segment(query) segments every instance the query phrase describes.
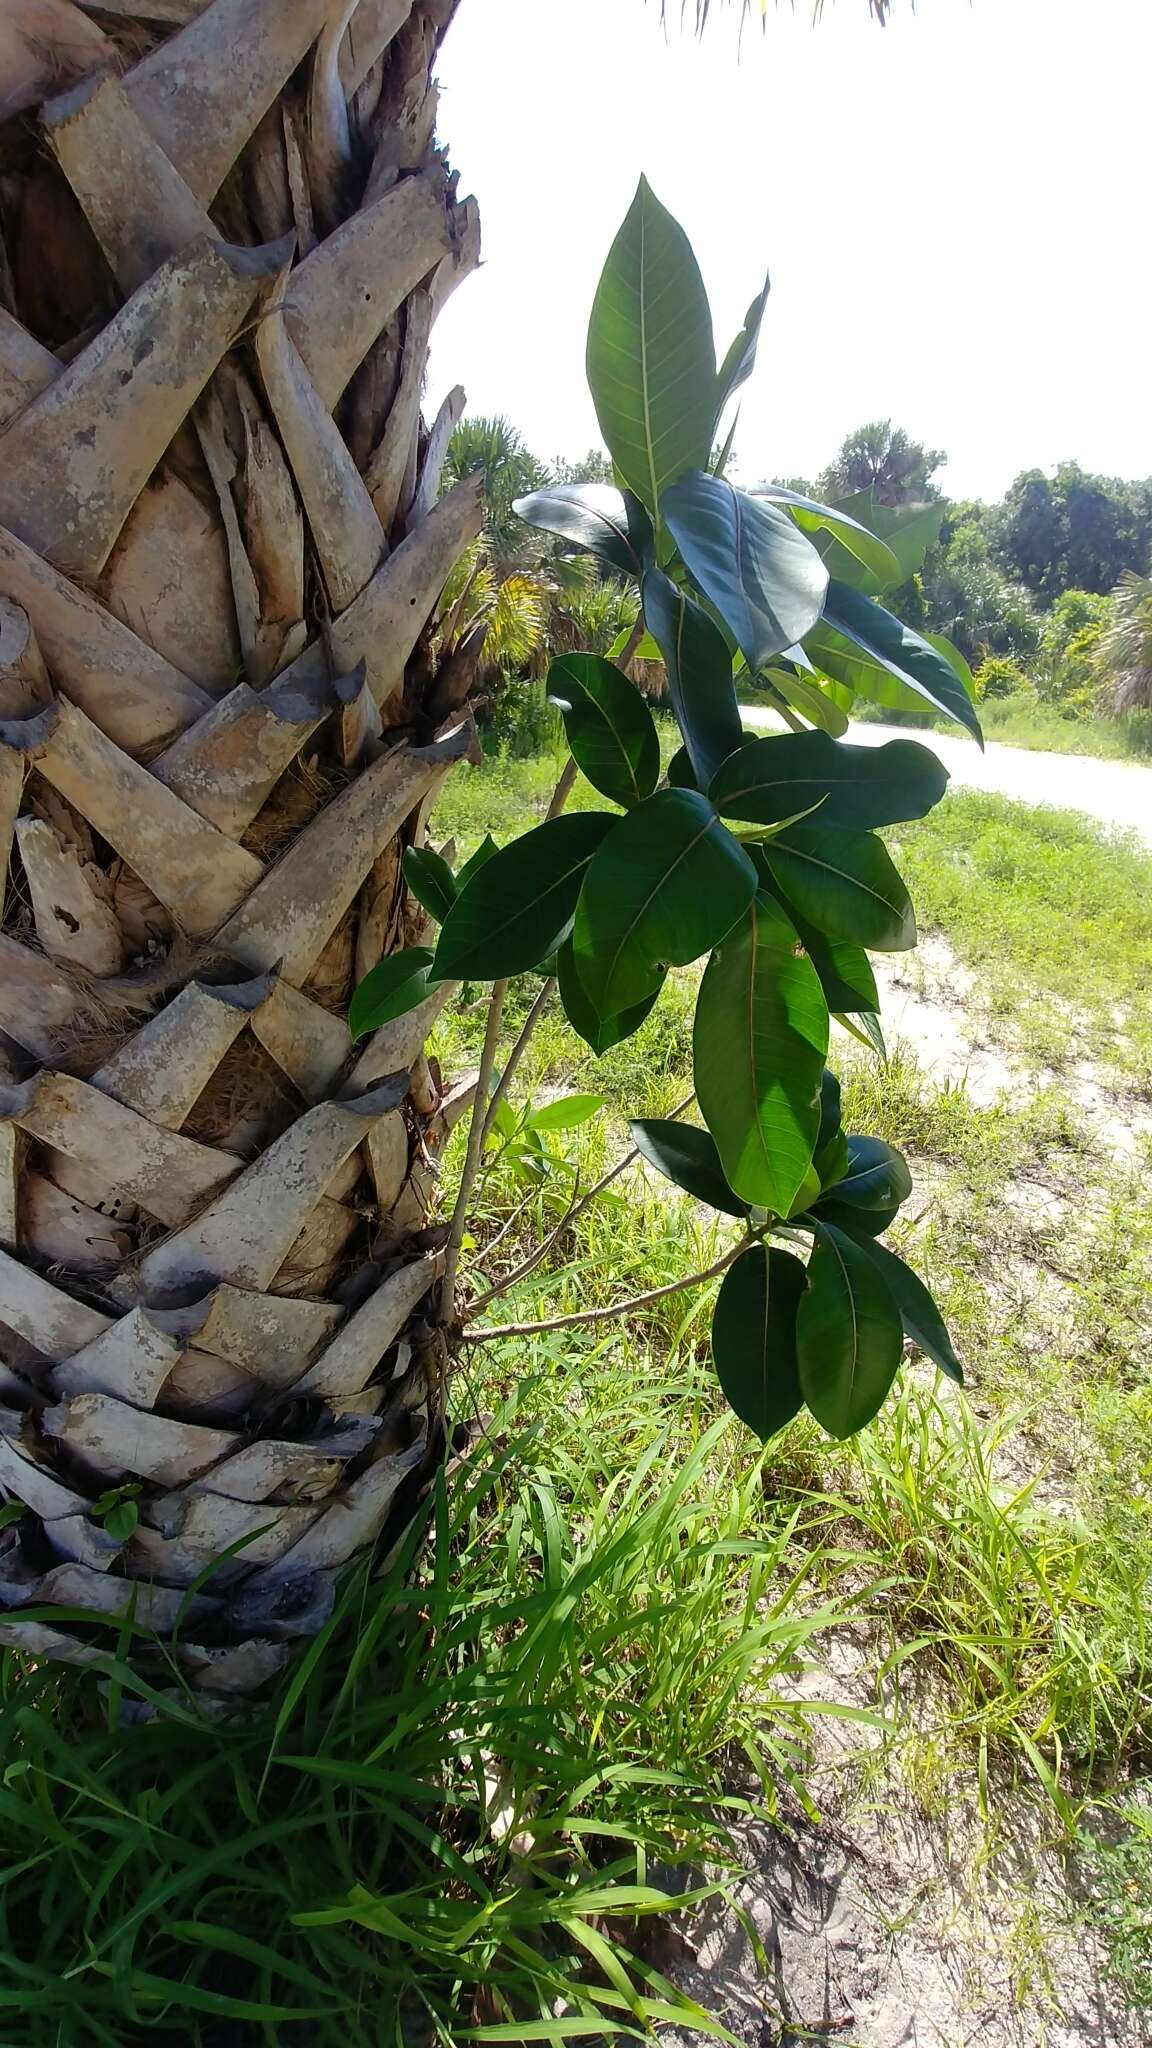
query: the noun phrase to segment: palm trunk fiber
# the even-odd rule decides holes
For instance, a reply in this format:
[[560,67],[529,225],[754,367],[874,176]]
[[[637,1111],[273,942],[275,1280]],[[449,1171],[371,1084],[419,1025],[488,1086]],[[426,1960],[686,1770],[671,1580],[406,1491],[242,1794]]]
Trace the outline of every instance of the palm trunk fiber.
[[0,0],[0,1491],[14,1511],[0,1529],[0,1641],[34,1655],[88,1662],[116,1643],[108,1621],[128,1618],[138,1666],[221,1698],[270,1679],[331,1609],[337,1574],[363,1548],[403,1526],[434,1436],[440,1233],[427,1225],[437,1152],[468,1088],[446,1089],[422,1047],[439,999],[351,1049],[344,1019],[352,985],[387,952],[425,935],[400,868],[445,775],[475,747],[463,688],[447,727],[436,727],[437,607],[447,575],[480,526],[478,483],[438,493],[444,439],[421,422],[421,392],[433,319],[479,256],[478,221],[436,144],[432,67],[456,0]]

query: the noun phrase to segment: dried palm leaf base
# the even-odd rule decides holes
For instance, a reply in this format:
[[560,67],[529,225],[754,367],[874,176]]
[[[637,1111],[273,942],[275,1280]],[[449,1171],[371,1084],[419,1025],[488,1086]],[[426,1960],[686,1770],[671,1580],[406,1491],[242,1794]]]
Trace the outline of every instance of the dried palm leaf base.
[[340,1571],[404,1527],[441,1440],[440,1234],[429,1217],[438,1148],[470,1098],[468,1081],[445,1090],[423,1043],[449,990],[352,1051],[344,1018],[354,980],[421,929],[400,864],[446,774],[475,751],[467,699],[476,663],[435,614],[448,576],[480,526],[479,479],[438,492],[457,393],[428,432],[418,406],[434,317],[479,258],[478,223],[434,142],[433,64],[454,0],[113,0],[88,12],[64,0],[9,0],[0,23],[0,1218],[0,1498],[17,1508],[0,1529],[0,1642],[34,1656],[96,1664],[119,1640],[154,1686],[176,1686],[216,1710],[270,1680],[330,1611]]

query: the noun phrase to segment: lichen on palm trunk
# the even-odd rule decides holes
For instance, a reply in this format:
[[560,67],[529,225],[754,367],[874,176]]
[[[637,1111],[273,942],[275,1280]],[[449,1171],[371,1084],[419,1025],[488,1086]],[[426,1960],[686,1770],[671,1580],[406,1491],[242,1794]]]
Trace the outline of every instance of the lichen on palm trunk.
[[455,650],[433,627],[445,578],[480,527],[478,484],[438,485],[451,418],[426,428],[419,406],[433,319],[478,259],[478,220],[436,144],[433,64],[456,0],[149,0],[81,9],[67,0],[8,0],[0,16],[0,1016],[0,1411],[0,1640],[26,1651],[87,1662],[112,1646],[108,1618],[134,1629],[140,1668],[215,1694],[242,1693],[274,1674],[328,1611],[340,1567],[404,1518],[435,1432],[429,1390],[441,1256],[428,1212],[437,1152],[469,1091],[445,1086],[422,1044],[445,990],[352,1050],[344,1018],[351,987],[388,952],[421,938],[423,913],[405,894],[401,861],[450,767],[473,752],[466,658],[454,660],[449,721],[436,672]]

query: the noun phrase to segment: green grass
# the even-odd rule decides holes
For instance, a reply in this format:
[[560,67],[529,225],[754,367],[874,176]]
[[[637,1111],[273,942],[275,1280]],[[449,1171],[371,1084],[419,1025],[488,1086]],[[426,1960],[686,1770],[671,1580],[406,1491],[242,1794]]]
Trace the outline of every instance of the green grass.
[[[651,1865],[726,1863],[729,1827],[748,1802],[804,1791],[815,1704],[797,1704],[797,1677],[847,1626],[867,1672],[850,1711],[871,1715],[871,1750],[930,1814],[967,1788],[981,1801],[991,1844],[1007,1786],[1039,1785],[1090,1874],[1089,1920],[1107,1931],[1133,2005],[1152,1990],[1147,1813],[1126,1783],[1152,1745],[1152,1662],[1146,1620],[1152,1559],[1152,1214],[1142,1169],[1105,1160],[1059,1084],[986,1108],[897,1055],[885,1068],[843,1039],[847,1120],[906,1148],[919,1185],[893,1237],[934,1287],[970,1369],[966,1394],[912,1364],[876,1424],[842,1447],[803,1419],[762,1451],[720,1405],[705,1341],[714,1285],[667,1296],[617,1322],[467,1347],[455,1407],[477,1432],[471,1452],[432,1500],[423,1550],[352,1580],[337,1618],[269,1704],[222,1726],[195,1725],[178,1696],[150,1723],[119,1723],[115,1657],[102,1693],[91,1675],[7,1662],[0,1677],[0,1945],[0,2040],[9,2048],[137,2042],[263,2044],[641,2038],[678,2000],[645,1958],[644,1920],[663,1905]],[[1112,1061],[1123,1091],[1148,1090],[1152,860],[1073,819],[959,791],[931,819],[893,833],[922,918],[975,973],[994,1020],[1042,1019]],[[551,1138],[541,1174],[502,1141],[485,1158],[468,1250],[474,1291],[516,1268],[625,1146],[627,1114],[664,1114],[688,1092],[694,977],[677,973],[642,1031],[597,1063],[547,1011],[513,1090],[517,1110],[573,1089],[597,1091],[603,1113]],[[519,1320],[603,1305],[707,1265],[735,1228],[633,1168],[559,1236],[541,1266],[493,1304],[488,1320]],[[467,851],[487,829],[504,839],[544,812],[560,762],[497,760],[448,784],[435,823]],[[485,1007],[464,995],[442,1017],[433,1047],[448,1073],[476,1060]],[[509,1029],[517,1028],[539,984],[526,976],[509,991]],[[443,1165],[446,1202],[461,1160],[461,1127]]]
[[842,1603],[805,1590],[811,1562],[791,1549],[791,1510],[763,1511],[763,1471],[689,1357],[644,1361],[625,1384],[606,1376],[598,1346],[522,1346],[503,1400],[493,1372],[483,1394],[499,1403],[452,1487],[437,1489],[420,1567],[361,1574],[279,1698],[240,1721],[199,1728],[179,1707],[143,1726],[120,1726],[90,1679],[6,1662],[0,1692],[0,1733],[6,1765],[0,1799],[0,1938],[5,1954],[0,2029],[6,2047],[158,2040],[185,2043],[389,2043],[556,2039],[555,2011],[568,2015],[568,2038],[639,2037],[662,2010],[708,2031],[647,1964],[630,1929],[666,1902],[648,1880],[648,1865],[725,1858],[725,1817],[747,1805],[728,1792],[723,1759],[735,1743],[771,1796],[804,1766],[805,1714],[788,1689],[814,1633],[834,1625]]
[[1152,857],[1130,835],[1103,833],[1082,817],[1057,809],[1018,805],[1007,799],[957,788],[927,819],[889,831],[890,848],[909,884],[922,931],[942,933],[956,957],[980,975],[979,1003],[1015,1037],[1055,1064],[1087,1053],[1122,1069],[1130,1092],[1147,1092],[1152,1077]]
[[[1066,1802],[1097,1765],[1117,1768],[1152,1738],[1147,1646],[1138,1620],[1152,1562],[1149,1480],[1152,1218],[1141,1171],[1108,1164],[1093,1146],[1074,1101],[1058,1084],[985,1108],[960,1089],[933,1085],[906,1055],[882,1068],[840,1040],[849,1125],[873,1130],[909,1151],[922,1186],[893,1235],[936,1291],[971,1368],[970,1400],[912,1382],[857,1443],[838,1451],[805,1423],[769,1448],[778,1498],[823,1506],[817,1553],[847,1541],[891,1584],[874,1614],[891,1672],[928,1679],[939,1695],[938,1751],[952,1767],[1039,1775]],[[1124,1093],[1146,1086],[1152,954],[1152,858],[1072,817],[959,790],[929,819],[891,833],[926,929],[938,932],[973,971],[994,1022],[1024,1023],[1034,1049],[1048,1026],[1057,1058],[1067,1057],[1070,1012],[1078,1018],[1077,1049],[1105,1055]],[[527,1203],[495,1262],[510,1269],[560,1215],[575,1170],[588,1182],[623,1145],[625,1113],[663,1114],[688,1088],[693,975],[678,975],[638,1037],[598,1064],[555,1018],[544,1024],[522,1072],[524,1099],[569,1087],[603,1092],[607,1115],[567,1142],[568,1162]],[[587,1214],[548,1261],[491,1311],[524,1319],[613,1298],[707,1263],[724,1240],[694,1206],[633,1178],[625,1196]],[[624,1372],[641,1350],[692,1342],[703,1362],[709,1290],[647,1309],[616,1356]],[[492,766],[496,814],[514,830],[528,801],[545,802],[551,772]],[[477,1222],[482,1239],[524,1194],[504,1160],[492,1165]],[[470,1056],[480,1013],[445,1019],[449,1063]],[[513,992],[519,1017],[532,990]]]
[[1152,759],[1152,712],[1135,712],[1122,717],[1064,718],[1052,705],[1022,703],[1012,697],[985,699],[978,709],[987,739],[1031,750],[1090,756],[1096,758],[1146,762]]

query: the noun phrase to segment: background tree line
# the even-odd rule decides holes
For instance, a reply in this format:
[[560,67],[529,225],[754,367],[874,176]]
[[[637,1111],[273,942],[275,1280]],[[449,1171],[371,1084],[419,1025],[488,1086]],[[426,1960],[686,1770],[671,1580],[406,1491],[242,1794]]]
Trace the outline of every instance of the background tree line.
[[[1077,462],[1062,462],[1051,477],[1036,467],[1020,473],[1000,501],[946,501],[937,479],[947,457],[886,419],[855,429],[820,475],[777,480],[821,501],[840,501],[865,491],[882,505],[939,504],[940,532],[919,574],[888,599],[892,609],[917,629],[946,634],[970,661],[980,696],[1038,702],[1073,720],[1152,710],[1152,478],[1126,480],[1086,472]],[[482,656],[495,706],[503,677],[541,672],[550,654],[580,644],[606,651],[634,621],[631,599],[617,579],[521,526],[510,512],[514,497],[553,481],[612,476],[606,456],[592,449],[578,462],[538,459],[505,418],[468,418],[456,430],[449,461],[456,476],[484,470],[487,512],[484,531],[456,577],[465,617],[486,622]]]

